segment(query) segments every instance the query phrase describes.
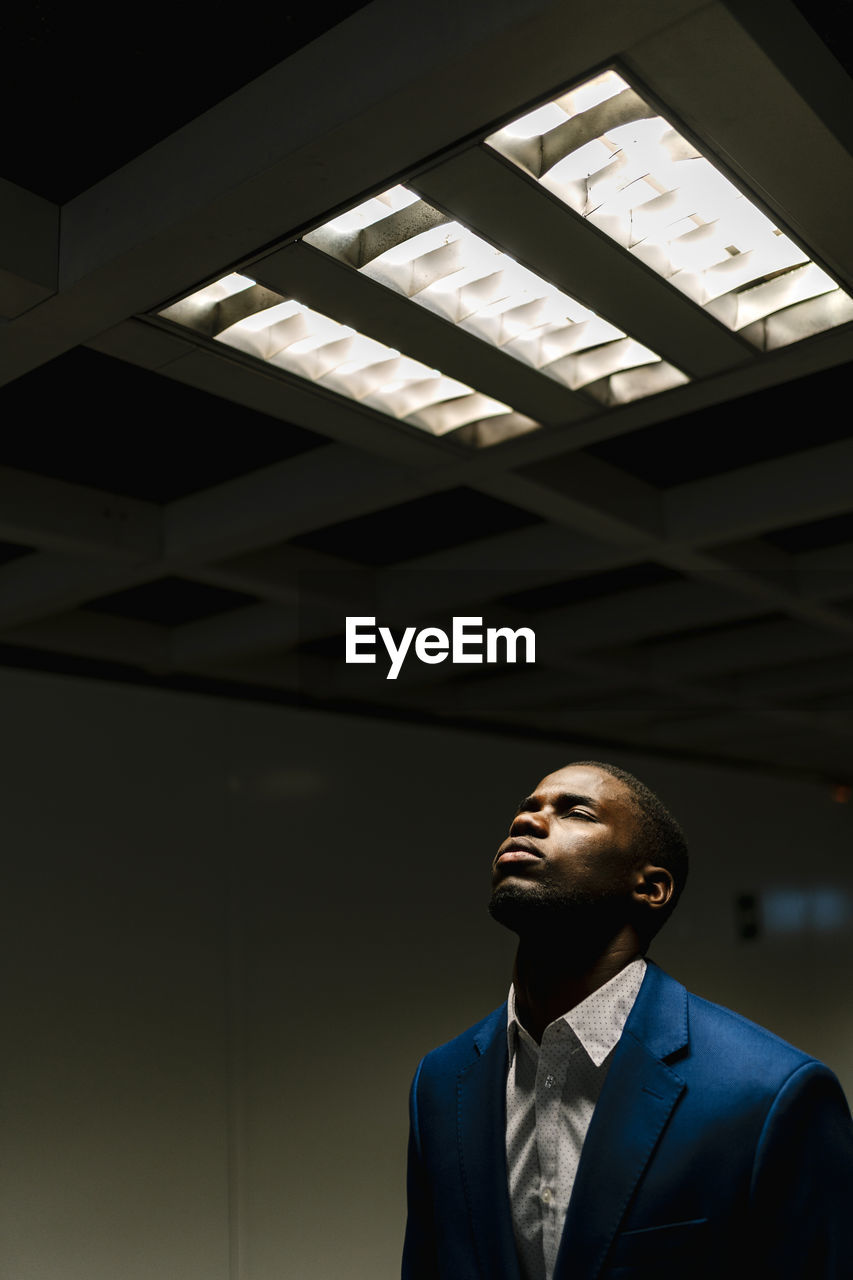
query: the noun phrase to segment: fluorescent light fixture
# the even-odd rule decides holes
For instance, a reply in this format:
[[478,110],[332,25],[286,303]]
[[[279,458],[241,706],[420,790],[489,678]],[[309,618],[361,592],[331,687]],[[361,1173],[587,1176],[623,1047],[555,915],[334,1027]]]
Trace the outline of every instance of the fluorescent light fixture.
[[534,429],[539,424],[502,403],[294,300],[257,285],[251,278],[236,273],[224,277],[159,312],[161,316],[357,402],[437,436],[454,432],[469,444],[486,445]]
[[526,172],[578,214],[607,234],[726,325],[763,350],[779,347],[853,319],[853,300],[683,136],[615,72],[610,69],[509,124],[486,139],[488,145]]
[[583,389],[607,405],[627,402],[687,382],[686,376],[618,328],[402,186],[397,186],[363,203],[306,235],[305,241],[575,391]]

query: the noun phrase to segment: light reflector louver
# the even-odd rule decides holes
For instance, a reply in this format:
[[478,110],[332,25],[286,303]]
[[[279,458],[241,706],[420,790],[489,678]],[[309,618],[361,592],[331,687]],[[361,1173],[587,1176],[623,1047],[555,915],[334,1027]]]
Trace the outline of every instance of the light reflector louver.
[[575,391],[583,389],[605,404],[621,404],[686,382],[686,376],[618,328],[402,186],[397,186],[363,203],[306,235],[305,241]]
[[540,424],[496,400],[290,298],[286,298],[259,285],[248,277],[234,272],[158,312],[163,317],[394,418],[437,436],[453,432],[468,443],[484,446],[533,429]]
[[527,114],[487,138],[487,144],[522,169],[588,221],[607,234],[726,325],[763,350],[779,347],[853,319],[853,300],[791,240],[612,69]]

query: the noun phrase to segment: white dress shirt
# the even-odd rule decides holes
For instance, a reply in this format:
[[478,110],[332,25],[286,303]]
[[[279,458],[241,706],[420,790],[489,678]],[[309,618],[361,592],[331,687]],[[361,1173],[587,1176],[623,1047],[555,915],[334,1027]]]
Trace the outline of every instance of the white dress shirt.
[[560,1239],[585,1137],[615,1048],[642,983],[646,968],[646,960],[636,959],[570,1011],[547,1026],[539,1046],[517,1019],[514,986],[509,989],[507,1030],[509,1057],[506,1097],[506,1148],[510,1201],[519,1262],[523,1280],[552,1280]]

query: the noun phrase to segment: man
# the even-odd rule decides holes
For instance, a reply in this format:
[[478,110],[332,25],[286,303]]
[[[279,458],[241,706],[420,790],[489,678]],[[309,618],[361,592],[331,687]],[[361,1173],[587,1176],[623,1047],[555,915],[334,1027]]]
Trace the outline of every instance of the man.
[[508,1003],[454,1040],[424,1057],[410,1091],[409,1212],[403,1261],[403,1280],[694,1280],[699,1277],[787,1280],[850,1280],[853,1273],[853,1128],[841,1088],[828,1068],[742,1017],[694,996],[642,955],[673,909],[687,877],[687,850],[681,830],[658,799],[633,776],[612,765],[581,761],[547,776],[522,803],[493,862],[491,914],[520,937]]

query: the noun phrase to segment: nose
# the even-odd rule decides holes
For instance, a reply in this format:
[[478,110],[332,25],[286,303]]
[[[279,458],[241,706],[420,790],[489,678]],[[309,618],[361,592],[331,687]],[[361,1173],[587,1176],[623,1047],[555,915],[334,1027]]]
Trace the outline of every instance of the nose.
[[547,835],[548,827],[548,819],[543,810],[526,810],[517,814],[513,820],[510,829],[510,836],[528,835],[535,837]]

